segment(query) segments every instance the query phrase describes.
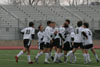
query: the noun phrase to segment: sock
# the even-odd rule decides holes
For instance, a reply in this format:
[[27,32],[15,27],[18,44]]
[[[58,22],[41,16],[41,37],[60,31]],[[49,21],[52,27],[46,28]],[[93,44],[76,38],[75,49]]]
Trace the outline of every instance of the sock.
[[39,59],[37,58],[43,54],[43,52],[42,52],[41,52],[37,54],[36,58]]
[[91,55],[87,54],[88,61],[91,62],[90,56]]
[[21,51],[20,51],[17,56],[18,57],[20,56],[25,52]]
[[58,54],[58,58],[56,59],[60,60],[60,58],[61,54],[59,52]]
[[71,54],[70,57],[70,61],[72,64],[73,58],[73,54]]
[[74,52],[70,51],[69,51],[66,56],[68,57],[69,56]]
[[31,62],[31,59],[29,54],[28,56],[27,54],[28,62]]
[[76,62],[76,58],[75,54],[72,54],[73,58],[73,62],[75,63]]
[[64,53],[59,53],[59,56],[60,58],[64,56]]
[[99,60],[98,56],[99,55],[95,54],[94,55],[97,61],[98,60]]
[[87,54],[83,54],[84,60],[87,64]]
[[55,53],[54,59],[54,63],[56,61],[58,57],[58,53]]
[[50,51],[49,53],[49,57],[50,59],[52,55]]
[[50,53],[45,53],[45,62],[48,62],[49,54]]

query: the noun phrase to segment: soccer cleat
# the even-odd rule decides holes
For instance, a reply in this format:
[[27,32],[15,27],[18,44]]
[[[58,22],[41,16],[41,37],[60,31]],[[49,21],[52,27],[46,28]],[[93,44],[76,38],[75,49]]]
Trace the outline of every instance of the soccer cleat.
[[16,56],[15,55],[16,63],[18,63],[18,57]]
[[99,63],[100,62],[99,59],[95,60]]
[[85,61],[84,64],[88,64],[90,62]]
[[28,62],[28,64],[33,64],[32,60],[31,62]]
[[52,61],[55,59],[53,58],[55,57],[51,56]]
[[44,64],[50,64],[50,62],[45,61]]
[[38,59],[36,58],[34,58],[35,61],[38,65]]
[[67,63],[67,57],[64,57],[64,63]]
[[54,63],[59,63],[59,61],[55,61]]
[[64,63],[60,60],[58,60],[59,63]]

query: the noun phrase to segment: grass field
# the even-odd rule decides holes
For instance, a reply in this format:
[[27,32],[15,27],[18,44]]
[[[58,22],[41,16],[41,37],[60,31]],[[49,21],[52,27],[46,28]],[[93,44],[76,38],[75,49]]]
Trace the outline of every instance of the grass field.
[[[84,63],[82,54],[80,50],[77,51],[75,55],[77,56],[77,62],[74,64],[67,63],[65,64],[66,63],[56,64],[51,62],[51,64],[43,64],[44,60],[44,55],[39,58],[39,64],[33,63],[35,64],[29,65],[27,62],[27,58],[26,54],[22,55],[19,59],[19,63],[16,63],[15,60],[14,56],[20,51],[18,50],[0,50],[0,67],[100,67],[100,63],[97,63],[95,59],[95,58],[91,52],[90,53],[91,58],[92,62],[89,64],[85,65]],[[34,62],[34,58],[38,51],[39,50],[32,50],[31,53],[31,57]],[[99,49],[95,51],[97,52],[97,53],[100,59],[100,50]]]

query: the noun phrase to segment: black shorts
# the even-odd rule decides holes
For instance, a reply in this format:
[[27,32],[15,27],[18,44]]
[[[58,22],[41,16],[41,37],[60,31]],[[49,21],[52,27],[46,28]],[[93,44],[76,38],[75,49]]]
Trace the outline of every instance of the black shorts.
[[44,47],[45,48],[51,48],[51,44],[49,43],[44,43],[43,41]]
[[42,50],[44,49],[44,43],[40,43],[39,49]]
[[79,48],[84,49],[83,43],[74,43],[74,48],[76,48],[81,47]]
[[24,39],[24,47],[26,48],[30,48],[31,42],[29,39]]
[[52,43],[50,43],[50,48],[52,49],[54,44]]
[[55,47],[62,49],[61,40],[58,38],[54,40],[53,46],[57,46]]
[[73,49],[73,47],[71,43],[70,42],[66,42],[64,45],[63,51],[64,50],[65,51],[69,51]]
[[53,46],[56,46],[60,44],[60,39],[58,38],[56,39],[54,39],[53,42]]
[[89,49],[93,48],[93,44],[88,44],[90,45],[86,45],[85,44],[84,49]]

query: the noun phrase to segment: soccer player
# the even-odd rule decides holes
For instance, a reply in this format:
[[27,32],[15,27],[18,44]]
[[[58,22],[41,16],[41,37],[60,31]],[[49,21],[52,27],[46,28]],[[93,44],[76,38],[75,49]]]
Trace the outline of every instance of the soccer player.
[[[85,29],[81,26],[83,25],[82,21],[78,21],[77,23],[77,27],[75,28],[75,32],[74,43],[73,50],[68,52],[67,56],[71,56],[69,55],[74,54],[79,47],[82,49],[82,53],[83,51],[84,46],[83,48],[82,35],[82,30]],[[75,63],[75,62],[74,61],[74,63]]]
[[37,35],[38,37],[38,46],[40,51],[38,52],[35,58],[35,62],[38,63],[38,58],[45,52],[43,51],[44,47],[43,41],[44,35],[44,29],[42,25],[41,25],[38,27],[39,31]]
[[30,53],[30,48],[32,39],[34,39],[35,29],[34,28],[34,24],[35,23],[31,22],[29,23],[29,27],[25,28],[22,30],[21,29],[21,33],[25,34],[23,35],[24,49],[18,53],[16,57],[15,56],[17,64],[18,62],[18,58],[23,54],[27,52],[28,54],[27,53],[28,62],[29,64],[33,64],[32,60],[31,62]]
[[57,44],[56,38],[57,40],[58,30],[57,26],[56,28],[56,23],[54,22],[52,22],[53,26],[52,24],[52,29],[53,33],[56,32],[57,32],[56,34],[52,34],[53,41],[51,49],[55,48],[54,49],[56,52],[57,48],[57,46],[56,42]]
[[52,36],[51,38],[52,32],[51,33],[52,27],[52,22],[51,21],[47,21],[47,27],[45,28],[44,35],[45,35],[43,39],[44,46],[45,56],[46,54],[45,58],[45,62],[43,63],[47,64],[51,63],[47,60],[50,58],[49,52],[50,54],[51,47],[50,43],[52,42]]
[[[72,42],[74,38],[72,36],[71,38],[71,33],[75,32],[74,31],[73,27],[71,26],[70,25],[70,20],[67,19],[65,22],[66,27],[65,30],[65,38],[63,50],[64,50],[64,56],[65,54],[64,59],[65,64],[67,60],[66,58],[66,54],[69,53],[67,52],[73,49],[73,47]],[[72,58],[69,59],[71,59],[70,61],[72,64]],[[74,58],[74,55],[73,56]]]
[[52,60],[54,60],[54,57],[52,55],[52,50],[54,49],[56,52],[57,48],[56,44],[57,40],[56,42],[56,36],[58,32],[58,28],[56,26],[56,22],[51,22],[52,25],[51,26],[52,30],[51,28],[51,32],[52,42],[50,43],[51,45],[51,47],[49,55]]
[[56,44],[57,50],[55,53],[54,61],[52,62],[57,63],[62,63],[62,61],[60,59],[61,55],[65,55],[62,53],[62,41],[66,40],[64,38],[65,30],[65,26],[63,25],[62,27],[61,25],[59,29],[58,27],[58,32],[55,37],[55,42],[54,40],[55,44],[54,42],[55,46]]
[[[87,63],[91,62],[89,53],[88,52],[89,49],[93,49],[93,45],[92,34],[91,30],[89,28],[89,24],[87,23],[85,23],[83,24],[84,30],[82,30],[83,32],[83,36],[84,48],[84,56],[85,64],[89,64]],[[98,58],[97,56],[97,60],[100,60]],[[96,54],[96,53],[95,52],[95,54]]]

